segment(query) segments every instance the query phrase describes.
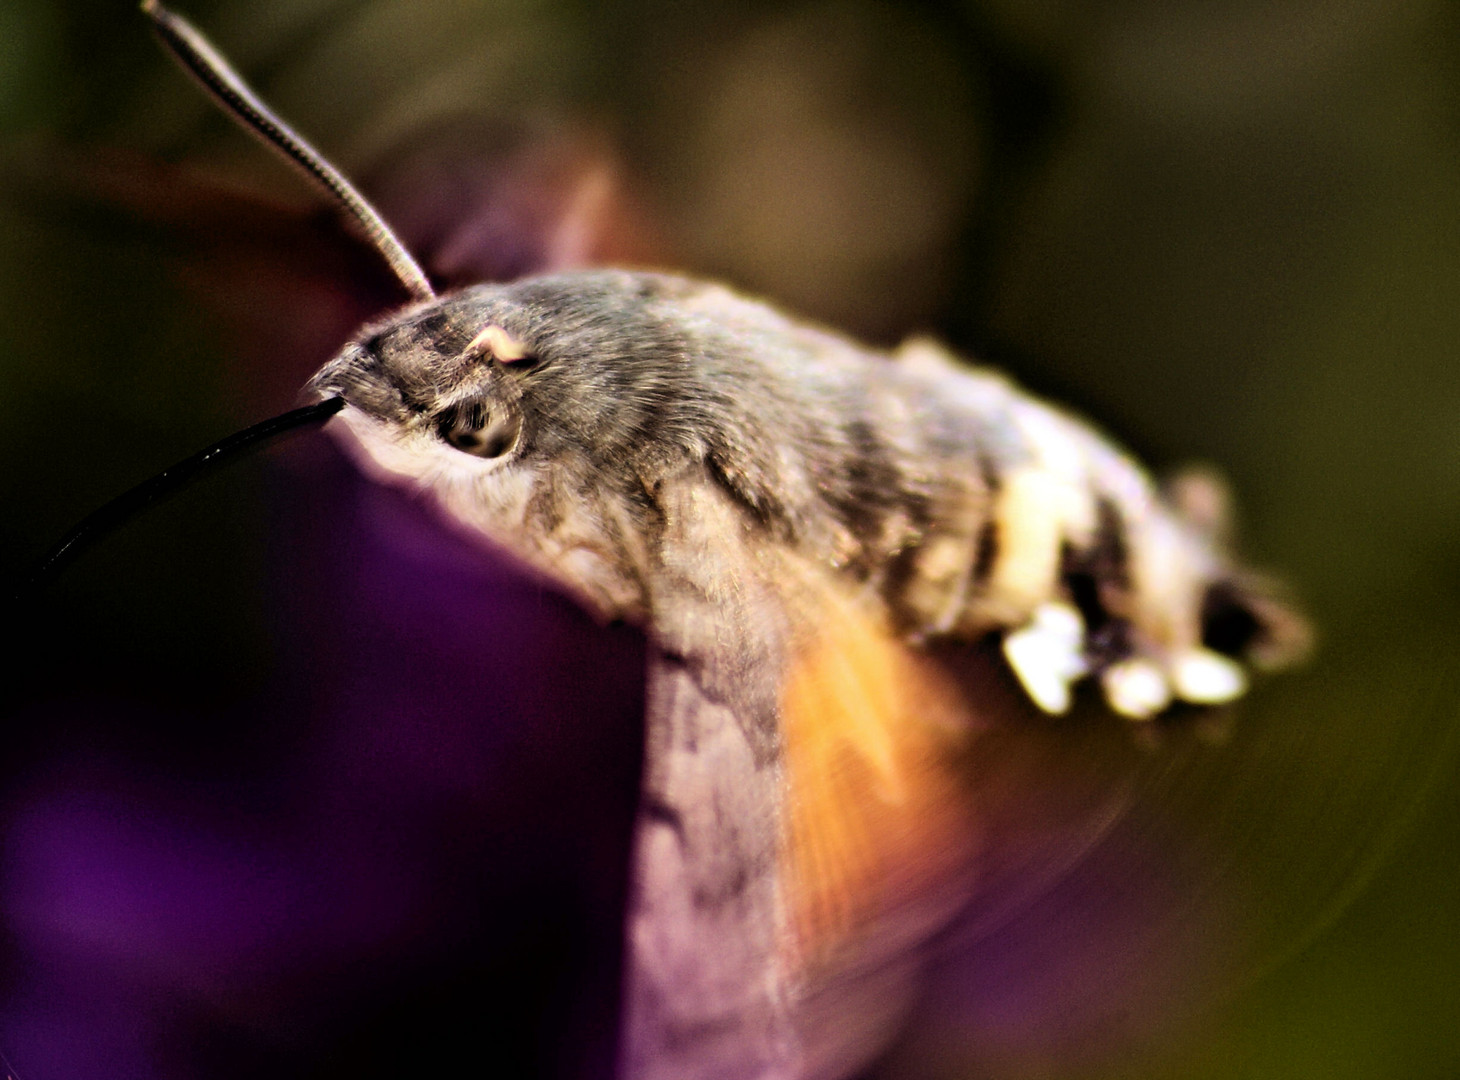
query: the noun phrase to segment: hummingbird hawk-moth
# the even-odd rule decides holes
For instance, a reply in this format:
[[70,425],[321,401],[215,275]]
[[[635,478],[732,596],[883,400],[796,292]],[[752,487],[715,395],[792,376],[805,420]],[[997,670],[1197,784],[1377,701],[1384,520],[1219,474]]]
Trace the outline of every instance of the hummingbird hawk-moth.
[[1164,494],[1129,456],[1086,423],[921,339],[885,354],[713,283],[643,271],[586,269],[440,295],[372,207],[316,152],[279,122],[193,29],[155,1],[143,4],[167,45],[231,112],[312,176],[377,245],[413,300],[362,330],[311,380],[306,392],[367,473],[427,494],[452,525],[510,551],[602,619],[642,626],[650,645],[644,772],[633,859],[619,1061],[624,1078],[850,1076],[887,1045],[911,999],[926,946],[949,921],[979,870],[978,801],[966,775],[967,750],[986,724],[973,651],[990,642],[1034,708],[1060,714],[1086,683],[1117,713],[1144,721],[1176,705],[1223,705],[1244,693],[1249,665],[1277,666],[1294,655],[1302,630],[1267,584],[1231,556],[1211,483],[1195,480]]

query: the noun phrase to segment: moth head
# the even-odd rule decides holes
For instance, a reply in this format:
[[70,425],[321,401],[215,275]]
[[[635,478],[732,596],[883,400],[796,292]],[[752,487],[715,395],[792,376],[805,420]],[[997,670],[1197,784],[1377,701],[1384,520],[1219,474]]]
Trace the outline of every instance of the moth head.
[[320,397],[341,396],[347,405],[340,415],[374,463],[388,472],[428,483],[444,474],[481,480],[501,471],[553,472],[560,480],[592,469],[597,484],[609,480],[649,446],[662,446],[673,417],[682,411],[689,369],[686,343],[670,321],[656,315],[656,278],[615,271],[597,271],[473,288],[411,307],[366,328],[314,377],[309,388]]

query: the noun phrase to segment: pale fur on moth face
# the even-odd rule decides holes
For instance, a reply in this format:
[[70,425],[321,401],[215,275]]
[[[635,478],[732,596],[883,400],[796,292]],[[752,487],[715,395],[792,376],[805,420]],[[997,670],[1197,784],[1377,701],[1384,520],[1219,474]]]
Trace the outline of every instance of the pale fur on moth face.
[[540,505],[553,483],[548,467],[505,460],[483,460],[450,447],[421,430],[406,432],[355,409],[345,409],[339,416],[341,440],[354,461],[371,479],[428,492],[451,524],[508,551],[574,596],[602,619],[643,616],[645,602],[639,565],[625,573],[623,559],[629,551],[622,542],[627,529],[605,529],[604,509],[591,501],[563,500],[570,512],[549,535],[530,527],[535,499]]

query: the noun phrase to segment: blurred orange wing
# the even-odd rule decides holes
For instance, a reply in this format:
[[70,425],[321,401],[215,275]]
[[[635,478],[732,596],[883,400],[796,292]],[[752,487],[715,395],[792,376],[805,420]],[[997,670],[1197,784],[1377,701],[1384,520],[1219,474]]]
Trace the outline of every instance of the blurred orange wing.
[[827,965],[835,967],[904,949],[945,921],[965,890],[959,886],[972,871],[977,841],[971,793],[963,765],[976,720],[961,688],[937,662],[900,642],[879,619],[855,602],[826,590],[817,593],[816,614],[801,624],[817,629],[796,648],[787,666],[781,697],[783,761],[787,788],[781,857],[792,965],[813,973]]

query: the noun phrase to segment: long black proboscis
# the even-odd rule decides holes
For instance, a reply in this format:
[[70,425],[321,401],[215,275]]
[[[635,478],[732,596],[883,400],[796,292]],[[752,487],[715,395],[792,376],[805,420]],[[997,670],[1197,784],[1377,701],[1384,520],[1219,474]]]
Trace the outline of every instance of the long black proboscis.
[[434,297],[434,290],[421,267],[374,207],[320,152],[276,115],[197,29],[156,0],[142,0],[141,9],[149,18],[158,36],[179,63],[233,119],[300,170],[362,228],[367,238],[412,296],[423,301]]
[[275,439],[304,427],[322,424],[343,407],[344,399],[333,397],[265,420],[233,434],[154,475],[90,514],[65,534],[49,551],[22,582],[16,597],[23,598],[53,579],[62,569],[90,547],[141,512],[173,495],[194,481]]

